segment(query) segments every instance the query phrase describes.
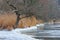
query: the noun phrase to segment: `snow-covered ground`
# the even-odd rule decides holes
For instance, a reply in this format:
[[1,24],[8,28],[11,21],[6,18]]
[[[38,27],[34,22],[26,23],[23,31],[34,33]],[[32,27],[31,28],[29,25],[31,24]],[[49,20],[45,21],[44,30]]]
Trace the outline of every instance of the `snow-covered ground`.
[[[19,28],[17,28],[13,30],[9,31],[3,31],[5,30],[1,31],[0,32],[0,40],[39,40],[34,38],[33,38],[29,35],[23,34],[21,33],[33,32],[37,31],[37,26],[33,26],[29,28],[23,28],[25,29]],[[39,23],[39,25],[40,25],[40,24]]]
[[36,26],[32,26],[34,27],[26,28],[21,29],[23,28],[17,28],[14,30],[11,31],[17,31],[15,32],[21,33],[32,32],[37,31],[37,27]]
[[[23,30],[22,28],[18,28],[11,31],[5,31],[3,30],[3,31],[0,31],[0,40],[39,40],[31,37],[30,35],[24,34],[24,33],[31,33],[34,32],[36,33],[39,34],[39,36],[43,36],[43,34],[45,34],[45,36],[53,36],[53,37],[60,37],[60,30],[42,30],[42,31],[40,30],[40,32],[38,32],[38,33],[36,31],[37,31],[37,26],[33,26],[29,28],[24,28]],[[40,26],[44,26],[44,24],[38,24],[38,26],[40,25]],[[40,34],[42,34],[40,35]],[[48,34],[46,35],[46,34]],[[23,34],[22,33],[23,33]],[[36,36],[37,36],[37,35]]]
[[0,31],[0,40],[38,40],[36,39],[35,39],[28,35],[17,33],[14,31]]
[[35,26],[28,28],[21,29],[23,28],[18,28],[10,31],[6,31],[2,30],[4,31],[0,31],[0,40],[37,40],[39,39],[32,38],[30,35],[22,34],[22,32],[31,32],[32,30],[32,32],[37,30],[37,27]]
[[14,30],[11,31],[15,31],[19,33],[19,32],[22,33],[32,32],[36,32],[38,30],[36,29],[40,29],[39,28],[44,26],[44,24],[38,24],[35,26],[33,26],[29,28],[22,28],[24,29],[20,28],[17,28]]

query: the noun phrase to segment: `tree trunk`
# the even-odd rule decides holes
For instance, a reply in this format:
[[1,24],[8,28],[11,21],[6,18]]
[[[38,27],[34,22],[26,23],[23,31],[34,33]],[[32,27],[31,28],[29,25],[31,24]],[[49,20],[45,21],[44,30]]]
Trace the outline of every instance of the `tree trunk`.
[[20,18],[20,13],[19,15],[18,11],[15,11],[15,12],[17,16],[15,27],[16,28],[17,28]]

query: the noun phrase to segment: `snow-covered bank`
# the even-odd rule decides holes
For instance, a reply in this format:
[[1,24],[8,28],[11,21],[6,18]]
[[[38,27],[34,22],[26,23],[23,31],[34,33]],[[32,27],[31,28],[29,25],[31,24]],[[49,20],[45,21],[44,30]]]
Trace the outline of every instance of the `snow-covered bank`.
[[21,29],[23,28],[16,28],[15,30],[11,30],[13,31],[20,32],[18,33],[27,32],[32,32],[37,30],[37,27],[36,26],[32,26],[34,27],[26,28]]
[[29,28],[23,28],[25,29],[19,28],[15,29],[11,31],[8,31],[4,30],[0,31],[0,40],[39,40],[34,38],[33,39],[30,35],[22,34],[23,33],[28,33],[26,32],[30,33],[28,32],[33,32],[37,31],[37,26],[33,26]]
[[[40,28],[45,25],[43,24],[37,24],[36,26],[32,26],[29,28],[15,28],[17,29],[11,31],[14,31],[22,33],[23,31],[23,33],[30,32],[36,32],[38,28]],[[38,26],[39,26],[39,27],[38,27]]]
[[37,30],[37,27],[35,26],[28,28],[21,29],[23,28],[18,28],[11,31],[8,31],[4,30],[0,31],[0,40],[38,40],[33,38],[29,35],[23,34],[21,33],[23,32],[31,32],[32,30],[32,32]]
[[13,31],[0,31],[0,40],[38,40],[36,39],[33,38],[28,35],[17,33]]

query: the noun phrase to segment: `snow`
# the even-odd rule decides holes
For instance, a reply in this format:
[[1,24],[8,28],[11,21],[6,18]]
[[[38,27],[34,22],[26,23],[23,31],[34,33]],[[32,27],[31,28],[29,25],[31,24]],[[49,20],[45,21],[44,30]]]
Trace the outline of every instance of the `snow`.
[[13,30],[9,31],[5,31],[7,30],[0,31],[0,40],[37,40],[39,39],[32,38],[30,35],[22,34],[22,32],[31,32],[32,30],[32,32],[37,30],[37,27],[35,26],[33,26],[29,28],[17,28]]
[[38,24],[35,26],[44,26],[46,24]]
[[37,27],[35,26],[33,26],[29,28],[22,28],[24,29],[20,28],[17,28],[14,30],[11,31],[15,31],[19,33],[26,32],[30,32],[37,31]]
[[37,31],[37,27],[39,26],[40,27],[44,27],[44,24],[36,24],[36,26],[32,26],[29,28],[17,28],[14,30],[11,31],[15,31],[19,33],[26,32],[33,32]]
[[48,32],[50,33],[50,35],[60,36],[60,30],[52,30]]
[[[38,31],[37,30],[37,26],[33,26],[29,28],[17,28],[11,31],[0,31],[0,40],[37,40],[39,39],[32,38],[30,35],[22,34],[22,32],[27,32],[25,33],[30,32]],[[38,25],[40,25],[39,23]],[[42,23],[42,25],[43,25],[43,24]]]
[[0,31],[0,40],[38,40],[36,39],[35,39],[28,35],[17,33],[14,31]]
[[44,25],[46,24],[37,24],[36,27],[37,25],[37,30],[44,30]]
[[38,32],[41,33],[43,35],[44,34],[48,34],[45,36],[60,36],[60,30],[46,30]]

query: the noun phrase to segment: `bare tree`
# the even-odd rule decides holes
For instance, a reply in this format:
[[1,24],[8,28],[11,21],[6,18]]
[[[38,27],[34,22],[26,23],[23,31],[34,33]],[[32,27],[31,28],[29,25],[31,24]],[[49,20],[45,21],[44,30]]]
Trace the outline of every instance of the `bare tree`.
[[14,5],[10,4],[9,5],[9,1],[7,1],[7,4],[14,9],[15,14],[16,12],[17,18],[16,23],[14,28],[17,28],[18,22],[19,24],[20,16],[19,18],[20,14],[18,9],[17,11],[17,9]]

